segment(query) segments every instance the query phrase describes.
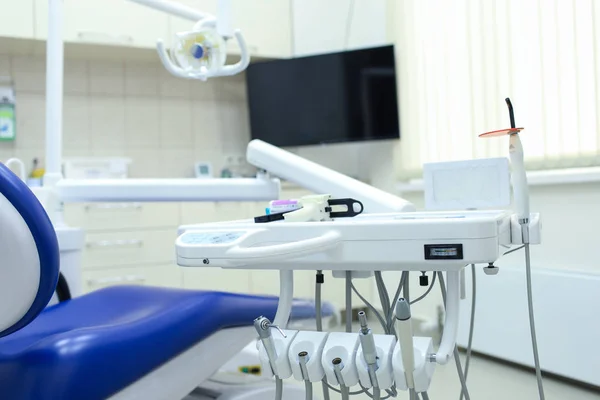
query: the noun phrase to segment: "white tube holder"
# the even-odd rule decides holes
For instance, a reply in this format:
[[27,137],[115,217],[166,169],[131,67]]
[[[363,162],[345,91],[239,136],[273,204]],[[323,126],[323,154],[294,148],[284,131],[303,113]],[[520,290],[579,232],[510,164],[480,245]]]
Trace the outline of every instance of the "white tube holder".
[[[541,232],[542,224],[540,218],[540,213],[530,213],[528,225],[529,235],[529,244],[541,244]],[[523,244],[522,226],[519,222],[519,218],[518,214],[513,214],[510,221],[511,231],[511,244],[515,245],[519,245]]]
[[[282,379],[286,379],[292,376],[292,372],[288,355],[290,346],[298,333],[298,331],[292,330],[283,330],[286,336],[286,337],[281,336],[277,330],[272,333],[274,347],[278,358],[274,361],[277,376]],[[270,361],[262,341],[258,340],[257,345],[259,352],[259,356],[262,368],[262,374],[268,377],[272,377]]]
[[293,270],[280,270],[279,274],[280,276],[280,293],[276,315],[273,321],[274,325],[278,326],[282,329],[286,328],[290,318],[293,302],[294,285]]
[[325,374],[321,361],[322,359],[322,354],[327,337],[330,333],[326,332],[320,332],[300,331],[296,336],[290,347],[288,354],[289,360],[294,378],[299,381],[304,381],[300,366],[298,353],[305,351],[308,353],[308,360],[306,366],[309,382],[320,382],[323,378]]
[[459,287],[460,283],[460,271],[447,271],[446,287],[446,311],[444,327],[442,337],[438,351],[435,355],[435,362],[442,365],[446,364],[452,357],[456,344],[459,316],[460,291]]
[[357,385],[359,381],[358,372],[355,361],[360,342],[358,336],[354,333],[334,332],[329,334],[322,353],[322,363],[328,382],[333,385],[340,384],[334,371],[332,360],[339,357],[342,361],[341,375],[344,381],[344,386],[351,387]]
[[[418,393],[425,391],[429,389],[435,368],[435,363],[429,361],[428,356],[433,353],[433,343],[431,338],[427,337],[413,337],[414,350],[415,368],[413,372],[414,388]],[[398,390],[408,391],[408,386],[405,377],[405,372],[402,360],[402,355],[399,342],[395,347],[393,352],[392,361],[395,383]]]
[[[392,357],[397,338],[391,335],[387,335],[375,334],[374,337],[378,360],[378,368],[376,371],[378,386],[381,390],[389,389],[393,383]],[[362,350],[359,346],[356,356],[356,364],[360,381],[363,386],[367,388],[372,387],[367,365],[364,359]]]

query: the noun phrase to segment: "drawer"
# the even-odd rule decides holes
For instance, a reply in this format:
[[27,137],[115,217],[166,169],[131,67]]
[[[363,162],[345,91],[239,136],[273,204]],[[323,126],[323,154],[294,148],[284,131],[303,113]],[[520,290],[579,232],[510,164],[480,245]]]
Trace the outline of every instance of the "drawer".
[[86,234],[85,245],[83,253],[83,268],[92,268],[111,267],[121,265],[128,265],[174,263],[175,257],[175,242],[177,235],[176,228],[162,230],[146,231],[136,231],[93,233]]
[[231,292],[246,293],[250,292],[250,270],[227,270],[219,268],[202,268],[180,267],[183,271],[183,284],[186,289],[194,289],[213,290]]
[[81,227],[89,231],[120,229],[134,229],[160,227],[176,227],[179,222],[179,203],[146,203],[124,202],[122,203],[74,203],[65,205],[65,220],[69,225],[74,226]]
[[121,285],[141,285],[171,287],[182,287],[183,279],[183,274],[180,267],[173,265],[156,265],[152,266],[142,266],[115,268],[93,271],[83,271],[83,292],[89,292],[110,286]]

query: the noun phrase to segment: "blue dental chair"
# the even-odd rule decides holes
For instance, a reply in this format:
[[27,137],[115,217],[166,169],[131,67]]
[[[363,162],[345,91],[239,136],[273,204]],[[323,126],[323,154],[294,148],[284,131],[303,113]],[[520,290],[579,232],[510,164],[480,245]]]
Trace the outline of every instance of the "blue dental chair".
[[[273,319],[279,298],[208,291],[197,291],[137,286],[118,286],[101,290],[45,308],[54,293],[59,274],[59,249],[53,227],[43,208],[25,184],[0,163],[0,215],[5,236],[10,231],[13,236],[6,239],[0,269],[0,399],[20,400],[69,399],[181,399],[212,375],[233,356],[242,350],[254,336],[253,319],[260,315]],[[315,319],[314,303],[297,300],[293,306],[291,320]],[[336,311],[329,305],[324,305],[323,315],[330,316]]]

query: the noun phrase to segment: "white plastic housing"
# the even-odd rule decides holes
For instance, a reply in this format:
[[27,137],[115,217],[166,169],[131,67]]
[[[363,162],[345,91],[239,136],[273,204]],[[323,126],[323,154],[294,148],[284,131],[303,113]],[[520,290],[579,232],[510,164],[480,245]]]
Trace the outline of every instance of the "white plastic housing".
[[[539,213],[530,213],[529,221],[528,225],[529,229],[529,244],[541,244],[541,231],[542,225]],[[519,215],[514,213],[511,217],[511,244],[516,245],[523,244],[522,230],[522,226],[519,222]]]
[[[429,389],[435,368],[435,363],[428,361],[428,355],[434,353],[432,339],[428,337],[413,337],[415,368],[413,372],[413,377],[415,385],[414,389],[420,393]],[[395,347],[393,352],[392,361],[395,382],[397,389],[407,391],[408,387],[406,382],[400,344],[398,343]]]
[[341,370],[341,374],[344,381],[345,386],[350,387],[354,386],[358,384],[358,373],[355,361],[357,352],[359,345],[359,339],[356,333],[333,332],[329,334],[322,353],[322,363],[328,382],[333,385],[339,385],[338,380],[333,368],[332,360],[336,358],[341,358],[343,366]]
[[[378,383],[378,387],[383,390],[388,389],[392,386],[393,382],[392,357],[394,348],[396,344],[396,338],[391,335],[385,335],[375,334],[374,337],[378,360],[378,368],[376,372]],[[356,356],[356,364],[360,381],[362,385],[368,388],[372,387],[368,372],[368,368],[363,356],[362,350],[359,346]]]
[[28,226],[15,208],[4,196],[0,195],[0,209],[1,213],[0,234],[0,253],[2,257],[0,264],[0,331],[7,329],[22,319],[31,307],[38,291],[40,278],[40,262],[36,244]]
[[323,349],[329,332],[320,332],[300,331],[293,340],[288,353],[289,360],[294,378],[299,381],[303,381],[302,372],[300,366],[298,354],[303,351],[308,352],[308,359],[306,367],[308,372],[308,377],[311,382],[318,382],[322,380],[325,374],[323,367],[321,363]]
[[[298,331],[292,330],[283,330],[287,337],[284,338],[278,331],[273,330],[272,335],[277,357],[275,365],[277,375],[282,379],[287,379],[292,375],[292,371],[288,355],[290,346],[298,333]],[[262,341],[258,340],[257,346],[259,350],[259,354],[262,368],[262,374],[268,377],[272,377],[271,370],[271,365]]]
[[247,161],[258,168],[263,169],[276,176],[297,184],[318,194],[330,194],[335,198],[353,198],[362,201],[366,213],[397,212],[415,211],[413,204],[399,197],[322,166],[274,146],[260,140],[252,140],[247,147]]

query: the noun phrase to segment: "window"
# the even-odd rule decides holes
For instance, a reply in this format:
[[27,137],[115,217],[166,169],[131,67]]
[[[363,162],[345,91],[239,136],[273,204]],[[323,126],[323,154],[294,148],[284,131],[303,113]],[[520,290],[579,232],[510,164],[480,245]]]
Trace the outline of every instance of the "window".
[[494,1],[464,0],[458,1],[425,0],[397,2],[395,8],[395,29],[401,128],[402,136],[398,151],[401,179],[420,177],[422,164],[428,162],[504,156],[508,156],[508,138],[479,139],[477,135],[486,131],[510,127],[504,97],[510,97],[514,106],[517,126],[525,127],[522,136],[528,169],[541,169],[600,165],[600,123],[598,115],[600,110],[600,0],[498,0]]

